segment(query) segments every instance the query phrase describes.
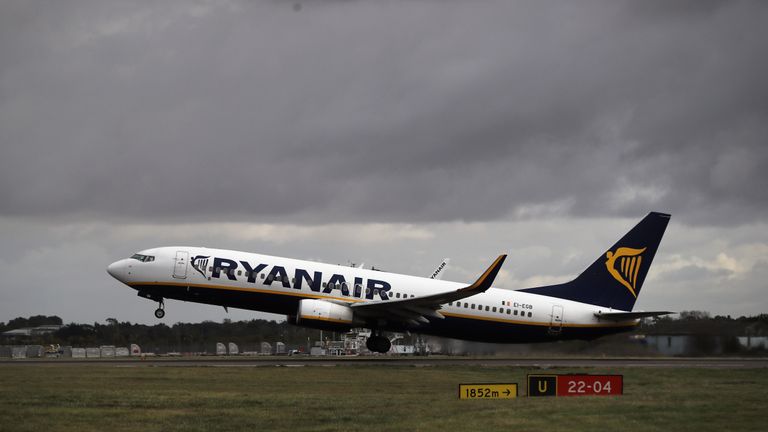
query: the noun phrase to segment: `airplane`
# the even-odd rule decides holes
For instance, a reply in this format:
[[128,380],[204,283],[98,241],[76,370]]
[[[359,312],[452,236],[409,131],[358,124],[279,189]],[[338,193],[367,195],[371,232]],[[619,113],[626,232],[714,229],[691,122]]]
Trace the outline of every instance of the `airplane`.
[[409,332],[482,342],[503,343],[528,343],[575,339],[591,340],[601,336],[633,330],[642,318],[665,315],[670,311],[632,311],[670,218],[669,214],[651,212],[576,278],[566,283],[516,290],[493,288],[492,284],[507,255],[500,255],[473,283],[469,284],[251,253],[202,247],[172,246],[144,250],[108,265],[107,272],[119,281],[137,291],[139,296],[158,302],[155,316],[159,319],[165,315],[164,300],[171,299],[287,315],[289,322],[306,327],[337,331],[363,327],[372,331],[365,344],[371,352],[387,353],[392,345],[382,332]]

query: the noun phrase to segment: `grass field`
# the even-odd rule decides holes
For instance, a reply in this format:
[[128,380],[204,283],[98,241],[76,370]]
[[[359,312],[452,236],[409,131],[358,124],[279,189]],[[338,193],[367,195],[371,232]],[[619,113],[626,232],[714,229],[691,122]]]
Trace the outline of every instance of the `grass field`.
[[768,369],[693,369],[613,368],[609,370],[569,368],[548,370],[554,373],[624,373],[624,397],[522,398],[510,400],[457,400],[458,383],[499,382],[518,382],[524,394],[526,373],[541,373],[537,369],[510,367],[448,366],[427,367],[354,365],[331,367],[124,367],[87,365],[0,365],[0,431],[210,431],[215,430],[368,431],[570,431],[768,431]]

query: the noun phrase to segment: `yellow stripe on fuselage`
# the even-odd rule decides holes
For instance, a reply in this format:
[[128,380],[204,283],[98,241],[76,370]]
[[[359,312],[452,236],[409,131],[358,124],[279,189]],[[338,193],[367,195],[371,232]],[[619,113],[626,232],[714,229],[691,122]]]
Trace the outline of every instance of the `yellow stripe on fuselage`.
[[336,319],[321,317],[302,315],[301,314],[300,319],[305,320],[310,320],[325,321],[329,322],[346,324],[350,324],[353,322],[351,321]]

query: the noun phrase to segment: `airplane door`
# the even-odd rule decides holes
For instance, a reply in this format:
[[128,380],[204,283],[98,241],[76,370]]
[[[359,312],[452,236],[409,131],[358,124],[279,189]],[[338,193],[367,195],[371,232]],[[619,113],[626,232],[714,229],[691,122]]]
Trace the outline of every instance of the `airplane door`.
[[562,331],[563,313],[563,307],[559,305],[553,305],[549,330],[553,334],[558,334]]
[[173,277],[179,279],[186,279],[187,275],[188,251],[177,251],[175,261],[173,273]]

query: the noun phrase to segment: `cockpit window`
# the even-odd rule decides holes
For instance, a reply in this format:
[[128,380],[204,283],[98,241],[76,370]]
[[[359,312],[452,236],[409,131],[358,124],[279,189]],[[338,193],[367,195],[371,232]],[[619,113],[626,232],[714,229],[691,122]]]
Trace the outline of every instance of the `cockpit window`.
[[139,254],[137,253],[130,257],[133,259],[135,259],[142,262],[151,262],[155,260],[155,257],[153,256]]

